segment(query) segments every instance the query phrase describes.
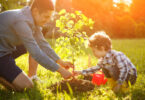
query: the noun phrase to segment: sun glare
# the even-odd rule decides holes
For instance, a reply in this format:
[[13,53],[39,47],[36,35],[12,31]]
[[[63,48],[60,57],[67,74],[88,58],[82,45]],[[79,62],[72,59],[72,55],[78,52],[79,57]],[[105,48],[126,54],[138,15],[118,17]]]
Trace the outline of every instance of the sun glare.
[[120,3],[124,3],[129,6],[131,5],[132,1],[133,0],[113,0],[113,1],[115,4]]
[[[55,5],[56,0],[53,0],[52,1]],[[27,0],[28,3],[30,0]]]
[[52,0],[52,1],[55,5],[56,0]]

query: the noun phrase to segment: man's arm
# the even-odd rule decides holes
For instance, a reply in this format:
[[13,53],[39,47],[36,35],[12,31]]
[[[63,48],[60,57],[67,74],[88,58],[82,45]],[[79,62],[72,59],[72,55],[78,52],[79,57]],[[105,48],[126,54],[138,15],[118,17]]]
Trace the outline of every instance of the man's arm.
[[35,38],[39,46],[43,52],[45,52],[47,56],[48,56],[57,63],[63,67],[67,69],[71,67],[72,68],[75,66],[71,63],[66,61],[61,60],[60,58],[51,47],[47,41],[45,39],[40,29],[41,28],[38,28],[35,34]]
[[46,53],[47,57],[48,56],[56,62],[56,61],[60,59],[60,58],[51,47],[47,41],[45,39],[43,35],[43,34],[39,28],[37,28],[37,30],[35,34],[35,38],[38,44],[42,51]]
[[24,45],[32,57],[40,64],[47,69],[52,70],[50,71],[55,71],[59,69],[60,66],[46,55],[47,54],[43,52],[38,45],[34,38],[32,34],[32,30],[26,22],[20,21],[22,22],[18,22],[13,25],[13,27],[16,32]]

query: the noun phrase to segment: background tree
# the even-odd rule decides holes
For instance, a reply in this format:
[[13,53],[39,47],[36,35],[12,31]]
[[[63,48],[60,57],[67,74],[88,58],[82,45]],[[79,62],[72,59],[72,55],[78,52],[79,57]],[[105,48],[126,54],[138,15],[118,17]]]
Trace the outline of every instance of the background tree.
[[[113,0],[54,0],[52,1],[56,1],[56,12],[58,12],[63,9],[66,9],[67,12],[73,12],[76,10],[80,10],[86,16],[93,19],[95,23],[94,22],[93,30],[89,30],[88,27],[83,27],[83,31],[84,29],[86,31],[88,36],[92,35],[94,32],[102,30],[106,31],[111,38],[139,38],[144,37],[145,33],[143,29],[145,22],[145,9],[144,4],[145,6],[145,0],[132,0],[132,4],[130,6],[124,3],[123,0],[120,0],[123,2],[118,3],[114,3]],[[11,9],[21,8],[26,5],[27,0],[0,0],[0,7],[1,11],[3,11]],[[55,28],[56,24],[55,22],[58,18],[57,13],[53,18],[55,19],[50,22],[47,26],[46,24],[46,28],[43,29],[44,33],[46,33],[47,37],[51,37],[56,36],[57,38],[60,34],[60,32],[58,32],[58,28],[56,26]],[[29,0],[31,1],[33,0]],[[49,28],[48,26],[49,24]]]
[[131,15],[134,19],[136,22],[141,22],[145,23],[145,0],[132,0],[133,2],[131,6]]
[[55,6],[56,12],[58,12],[62,10],[63,9],[64,9],[68,12],[70,12],[72,7],[72,0],[56,0]]
[[135,33],[135,37],[141,38],[145,38],[145,23],[141,22],[140,23],[136,25]]
[[15,9],[22,8],[25,4],[26,6],[27,1],[25,0],[0,0],[1,8],[1,12],[6,10]]

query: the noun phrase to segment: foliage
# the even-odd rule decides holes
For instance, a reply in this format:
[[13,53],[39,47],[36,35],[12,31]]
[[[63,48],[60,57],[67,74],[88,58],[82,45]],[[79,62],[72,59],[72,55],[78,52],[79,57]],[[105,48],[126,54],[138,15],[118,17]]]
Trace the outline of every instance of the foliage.
[[145,23],[145,5],[144,7],[145,3],[145,0],[132,0],[133,2],[133,4],[131,6],[131,15],[136,22],[141,22]]
[[145,23],[142,22],[136,25],[135,33],[136,37],[143,38],[145,38]]
[[57,12],[62,11],[60,10],[65,9],[67,11],[71,11],[72,7],[71,1],[73,0],[56,0],[56,1],[55,7],[57,8],[55,8]]
[[63,59],[66,58],[71,58],[71,60],[75,61],[77,56],[82,55],[83,53],[82,47],[85,45],[85,42],[87,38],[86,32],[84,30],[83,32],[83,27],[89,27],[89,29],[92,29],[93,27],[94,22],[90,19],[88,19],[85,15],[84,16],[81,12],[77,11],[74,13],[69,13],[65,11],[67,10],[61,10],[59,13],[60,16],[59,17],[56,21],[56,27],[58,27],[61,34],[62,33],[66,35],[63,37],[58,38],[56,41],[55,48],[56,46],[56,52],[60,54],[60,55]]
[[1,7],[1,11],[9,10],[11,9],[15,9],[22,8],[25,4],[26,6],[26,0],[0,0]]
[[[114,6],[113,0],[102,0],[104,1],[96,0],[72,0],[73,7],[78,10],[80,10],[88,17],[92,18],[95,22],[94,32],[97,31],[104,30],[113,38],[143,38],[140,34],[143,34],[142,36],[144,36],[144,35],[144,31],[139,33],[135,31],[139,30],[141,31],[138,25],[140,23],[145,23],[145,10],[144,3],[145,5],[145,0],[132,0],[132,4],[129,6],[122,3],[114,4],[117,6]],[[90,35],[90,33],[86,33],[89,35]]]
[[[136,67],[138,76],[135,86],[132,86],[132,87],[131,91],[127,94],[125,94],[115,95],[107,85],[106,86],[96,87],[95,90],[88,92],[84,93],[70,94],[65,93],[67,92],[62,93],[58,92],[57,94],[52,93],[50,89],[48,89],[48,87],[62,80],[61,76],[57,73],[53,73],[47,70],[40,66],[38,68],[38,76],[40,77],[41,81],[42,82],[37,81],[35,84],[34,88],[31,90],[23,92],[17,92],[9,91],[5,90],[0,84],[0,100],[145,100],[145,81],[144,77],[145,71],[144,65],[145,67],[145,48],[144,43],[145,45],[145,39],[134,39],[130,40],[128,39],[125,39],[121,40],[114,40],[112,41],[113,49],[115,49],[124,52],[130,59]],[[77,56],[76,66],[77,66],[76,70],[78,70],[85,69],[88,64],[87,62],[88,56],[91,52],[88,48],[87,50],[83,50],[85,51],[85,55],[83,56]],[[16,64],[27,73],[28,71],[28,54],[26,54],[16,59]],[[91,61],[92,63],[92,66],[96,65],[97,61],[92,55],[92,59]]]
[[134,20],[129,16],[124,16],[122,17],[118,17],[117,19],[117,23],[118,24],[114,25],[114,29],[119,38],[126,38],[124,37],[130,38],[134,38],[135,36],[135,32],[136,24]]
[[[56,11],[59,11],[64,8],[65,9],[68,11],[72,12],[71,6],[74,10],[78,10],[82,11],[83,14],[89,18],[92,18],[95,23],[94,24],[93,30],[91,30],[87,27],[83,27],[83,28],[88,36],[92,35],[94,32],[102,30],[106,31],[112,38],[143,38],[145,34],[143,28],[142,28],[145,23],[145,10],[144,3],[145,5],[145,0],[132,0],[132,4],[129,6],[128,6],[123,3],[114,4],[117,6],[114,6],[113,0],[102,0],[104,1],[96,0],[72,0],[72,3],[71,0],[57,0],[56,5]],[[0,9],[3,11],[11,9],[21,8],[26,5],[26,0],[0,0]],[[50,31],[45,33],[49,33],[45,36],[52,37],[54,37],[49,35],[51,34],[50,33],[55,33],[52,35],[56,34],[55,36],[58,37],[59,35],[58,28],[55,27],[55,26],[55,20],[53,23],[54,25],[50,24],[47,24],[50,26],[49,30]],[[140,24],[141,22],[142,24],[142,25]],[[126,21],[127,23],[124,22]],[[54,26],[54,30],[53,28]],[[139,34],[138,32],[139,30]]]

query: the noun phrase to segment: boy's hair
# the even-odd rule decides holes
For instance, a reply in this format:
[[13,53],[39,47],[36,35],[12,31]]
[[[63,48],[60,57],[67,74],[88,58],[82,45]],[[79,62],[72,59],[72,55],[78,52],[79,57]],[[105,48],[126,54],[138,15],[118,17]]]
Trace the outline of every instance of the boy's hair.
[[101,47],[104,47],[106,51],[110,50],[112,48],[111,44],[111,40],[109,36],[103,31],[99,31],[101,32],[94,33],[89,39],[89,46],[92,47],[97,47],[97,49],[101,49]]
[[40,13],[50,10],[54,10],[54,6],[52,2],[52,0],[33,0],[33,2],[31,4],[31,9],[36,8],[38,9]]

